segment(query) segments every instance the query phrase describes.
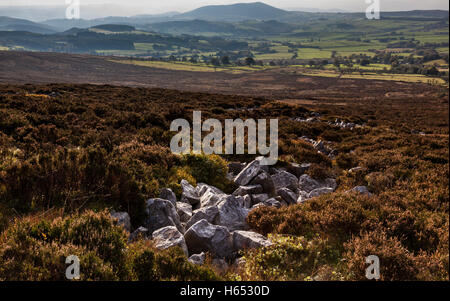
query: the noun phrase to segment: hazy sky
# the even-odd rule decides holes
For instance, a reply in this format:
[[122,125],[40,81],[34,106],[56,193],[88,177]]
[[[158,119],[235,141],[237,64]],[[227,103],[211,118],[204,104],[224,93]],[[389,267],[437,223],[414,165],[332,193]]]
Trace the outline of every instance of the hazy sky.
[[[127,6],[129,10],[135,11],[137,7],[141,7],[137,10],[141,13],[158,13],[170,11],[175,11],[184,12],[204,5],[221,4],[229,4],[241,2],[255,2],[258,0],[162,0],[80,0],[82,6],[96,4],[112,4],[111,8],[118,6]],[[349,11],[365,11],[366,4],[364,0],[263,0],[262,2],[281,8],[287,9],[302,8],[329,9],[337,9]],[[382,11],[406,10],[421,9],[449,9],[449,4],[447,0],[380,0]],[[23,5],[65,5],[66,0],[0,0],[0,4],[8,6]],[[120,14],[120,8],[116,11]],[[121,12],[124,14],[126,10]]]

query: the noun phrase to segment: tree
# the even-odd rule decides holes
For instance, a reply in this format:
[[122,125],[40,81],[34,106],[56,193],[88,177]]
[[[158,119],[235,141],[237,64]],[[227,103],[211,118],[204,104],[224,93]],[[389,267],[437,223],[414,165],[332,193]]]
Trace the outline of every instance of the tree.
[[245,64],[249,66],[251,66],[255,64],[255,60],[253,58],[249,57],[248,56],[245,60]]
[[230,64],[230,60],[229,56],[223,56],[221,59],[222,64],[224,65],[228,65]]

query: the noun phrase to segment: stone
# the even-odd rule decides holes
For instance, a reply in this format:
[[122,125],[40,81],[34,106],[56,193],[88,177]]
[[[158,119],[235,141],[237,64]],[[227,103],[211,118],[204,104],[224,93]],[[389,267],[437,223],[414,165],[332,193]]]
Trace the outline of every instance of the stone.
[[291,163],[286,167],[287,171],[294,175],[298,178],[302,175],[309,169],[311,164],[309,163],[304,163],[300,164],[296,163]]
[[299,195],[296,202],[298,203],[296,204],[300,204],[303,203],[307,200],[309,199],[309,193],[305,191],[299,191]]
[[193,213],[192,212],[192,205],[182,202],[176,202],[176,209],[179,216],[181,222],[186,223],[191,219]]
[[315,189],[309,193],[308,198],[311,198],[320,196],[326,194],[332,193],[335,190],[329,187],[322,187],[320,188]]
[[269,198],[271,199],[268,199],[261,203],[259,204],[264,204],[271,207],[280,208],[282,207],[282,204],[278,200],[274,198]]
[[217,205],[226,195],[224,193],[218,194],[217,194],[215,190],[208,188],[206,192],[201,196],[200,201],[200,208],[205,207]]
[[190,254],[195,254],[203,252],[210,252],[215,257],[224,258],[231,257],[233,253],[233,241],[232,236],[227,228],[223,226],[210,224],[206,219],[202,219],[190,227],[185,234],[185,240]]
[[233,196],[227,196],[222,202],[217,205],[219,213],[216,220],[215,224],[220,225],[227,227],[231,231],[241,229],[248,229],[248,225],[246,221],[247,216],[250,211],[239,204],[239,199]]
[[190,220],[189,220],[184,228],[189,229],[192,225],[201,220],[204,219],[211,223],[215,223],[216,217],[218,216],[219,212],[218,207],[216,206],[208,206],[210,207],[201,208],[194,211],[192,216]]
[[213,192],[215,194],[220,194],[218,195],[224,194],[224,192],[217,188],[213,186],[203,183],[199,183],[195,189],[197,193],[198,196],[201,197],[209,190]]
[[155,247],[161,250],[164,250],[173,247],[177,246],[182,249],[186,256],[188,256],[188,251],[186,243],[184,237],[178,230],[175,226],[166,226],[168,227],[161,228],[153,232],[152,236],[154,243]]
[[163,199],[170,201],[175,207],[176,205],[177,199],[175,193],[169,188],[162,188],[160,192],[160,198]]
[[288,188],[282,188],[277,191],[277,195],[278,195],[288,204],[295,204],[297,201],[298,196],[292,191]]
[[174,226],[181,232],[183,232],[183,228],[181,224],[180,219],[175,207],[170,201],[158,198],[154,198],[148,200],[146,204],[146,212],[147,216],[144,221],[144,225],[150,233],[153,233],[154,231],[167,226]]
[[244,167],[242,171],[234,178],[234,182],[240,186],[244,186],[248,184],[255,177],[260,173],[262,169],[260,164],[260,160],[256,159]]
[[367,195],[367,196],[371,196],[373,194],[371,194],[366,186],[357,186],[348,191],[346,192],[354,192]]
[[149,234],[149,232],[147,228],[141,226],[138,228],[130,234],[129,239],[130,243],[131,242],[138,240],[140,238],[148,238]]
[[271,176],[271,178],[274,184],[275,190],[276,191],[277,191],[282,188],[288,188],[291,190],[296,191],[298,188],[298,178],[292,174],[288,172],[284,171],[280,171],[280,172]]
[[274,195],[275,193],[275,187],[272,179],[269,173],[263,171],[254,178],[250,183],[250,185],[261,185],[264,193],[266,193],[270,195]]
[[115,220],[116,220],[117,225],[122,226],[127,232],[131,232],[131,222],[129,214],[126,212],[113,212],[112,214],[111,212],[111,217]]
[[263,202],[268,199],[269,199],[269,195],[264,193],[265,194],[258,194],[252,195],[252,201],[253,205],[258,203]]
[[199,253],[201,254],[195,254],[191,255],[188,259],[189,262],[196,265],[203,265],[206,259],[206,254],[203,252]]
[[244,249],[249,249],[265,247],[272,245],[272,241],[271,243],[267,238],[260,234],[255,232],[249,231],[241,231],[237,230],[232,233],[233,239],[233,246],[235,251],[238,251]]
[[319,182],[311,178],[308,174],[303,174],[299,179],[299,189],[302,191],[308,192],[308,193],[315,189],[320,187],[320,186]]
[[251,208],[252,204],[252,197],[250,195],[246,195],[243,197],[243,201],[242,205],[243,207],[248,209]]
[[258,185],[241,186],[234,191],[232,195],[237,196],[242,196],[252,194],[258,194],[263,192],[263,189],[261,185],[257,184]]
[[197,193],[196,189],[187,181],[183,179],[180,183],[182,190],[181,201],[184,202],[192,204],[190,205],[195,205],[199,203],[200,202],[200,198]]
[[318,183],[325,187],[328,187],[333,189],[333,191],[336,189],[337,185],[336,180],[332,178],[328,178],[323,181],[324,182],[320,182]]

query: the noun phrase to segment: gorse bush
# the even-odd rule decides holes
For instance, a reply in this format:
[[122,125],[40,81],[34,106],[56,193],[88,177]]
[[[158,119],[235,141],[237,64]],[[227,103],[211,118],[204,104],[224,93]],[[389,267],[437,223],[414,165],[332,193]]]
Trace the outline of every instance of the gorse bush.
[[302,280],[312,280],[312,276],[317,274],[319,268],[330,263],[334,263],[337,259],[336,255],[332,249],[327,243],[327,241],[317,237],[309,241],[303,237],[276,235],[269,235],[269,239],[273,242],[273,245],[255,250],[249,250],[244,252],[245,265],[241,269],[240,274],[241,280],[271,281]]
[[80,260],[80,280],[216,280],[220,279],[209,266],[198,267],[188,262],[181,249],[175,248],[164,251],[156,251],[149,242],[140,240],[132,244],[127,244],[128,236],[121,227],[115,226],[108,212],[95,213],[90,210],[85,213],[64,218],[57,218],[51,221],[30,218],[16,221],[3,233],[0,242],[0,280],[65,280],[65,272],[68,265],[65,262],[67,256],[72,255],[78,256]]

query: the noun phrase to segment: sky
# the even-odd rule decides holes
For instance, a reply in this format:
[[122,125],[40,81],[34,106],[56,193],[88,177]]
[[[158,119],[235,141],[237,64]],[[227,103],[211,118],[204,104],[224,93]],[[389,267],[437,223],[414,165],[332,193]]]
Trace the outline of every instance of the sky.
[[[118,15],[123,15],[136,13],[149,14],[160,13],[172,11],[184,12],[206,5],[229,4],[241,2],[254,2],[259,0],[154,0],[79,0],[82,6],[95,5],[103,5],[110,8],[107,10],[116,11]],[[283,9],[293,10],[303,8],[310,8],[324,10],[339,10],[357,12],[363,12],[368,5],[364,2],[367,0],[260,0],[265,3]],[[449,10],[449,4],[447,0],[379,0],[382,11],[410,10],[419,9],[440,9]],[[49,5],[60,5],[65,6],[65,2],[70,0],[0,0],[0,5],[5,6],[28,5],[36,5],[40,6]]]

